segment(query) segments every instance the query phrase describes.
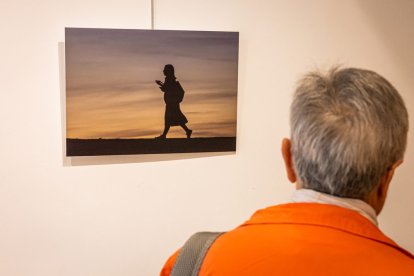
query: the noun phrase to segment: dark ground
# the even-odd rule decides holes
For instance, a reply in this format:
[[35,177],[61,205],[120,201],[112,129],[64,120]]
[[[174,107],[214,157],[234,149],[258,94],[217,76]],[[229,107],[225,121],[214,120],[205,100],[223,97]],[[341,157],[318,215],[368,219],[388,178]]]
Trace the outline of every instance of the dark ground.
[[193,138],[189,139],[181,138],[175,138],[162,140],[152,139],[66,139],[67,149],[67,156],[88,156],[111,155],[153,154],[168,153],[213,152],[217,152],[236,151],[236,137],[215,137],[211,138]]

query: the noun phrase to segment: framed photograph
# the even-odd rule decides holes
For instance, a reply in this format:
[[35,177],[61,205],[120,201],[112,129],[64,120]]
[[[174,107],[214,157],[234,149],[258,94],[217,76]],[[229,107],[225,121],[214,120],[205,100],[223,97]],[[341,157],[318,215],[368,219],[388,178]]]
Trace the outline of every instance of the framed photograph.
[[237,32],[186,31],[74,28],[65,28],[66,105],[66,148],[67,156],[83,156],[175,153],[236,151],[238,72],[238,54],[239,36]]

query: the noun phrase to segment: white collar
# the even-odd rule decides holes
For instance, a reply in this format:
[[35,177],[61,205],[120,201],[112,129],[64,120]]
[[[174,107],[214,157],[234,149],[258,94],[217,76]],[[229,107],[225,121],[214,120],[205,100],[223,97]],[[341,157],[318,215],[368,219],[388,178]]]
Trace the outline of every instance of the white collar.
[[308,189],[298,189],[293,193],[292,198],[292,202],[307,202],[316,203],[329,204],[334,205],[353,210],[357,212],[369,220],[374,224],[378,226],[377,216],[375,211],[370,205],[363,201],[358,199],[350,198],[343,198],[319,192],[314,190]]

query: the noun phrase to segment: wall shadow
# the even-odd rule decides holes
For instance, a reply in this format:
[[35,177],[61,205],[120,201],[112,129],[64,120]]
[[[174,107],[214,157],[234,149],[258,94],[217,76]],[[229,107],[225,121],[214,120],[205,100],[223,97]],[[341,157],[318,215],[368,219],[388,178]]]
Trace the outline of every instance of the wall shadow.
[[386,46],[387,50],[394,59],[405,79],[410,82],[414,83],[412,76],[414,69],[414,52],[412,49],[414,45],[414,28],[412,27],[414,24],[414,0],[389,1],[366,0],[364,1],[355,1],[360,6],[361,10],[366,16],[378,37],[382,40],[382,44]]
[[229,155],[235,155],[235,152],[218,152],[216,153],[189,153],[167,154],[160,154],[138,155],[123,155],[101,156],[95,156],[73,157],[65,157],[67,160],[67,164],[64,166],[78,166],[99,165],[118,164],[133,163],[156,162],[189,159],[213,157]]

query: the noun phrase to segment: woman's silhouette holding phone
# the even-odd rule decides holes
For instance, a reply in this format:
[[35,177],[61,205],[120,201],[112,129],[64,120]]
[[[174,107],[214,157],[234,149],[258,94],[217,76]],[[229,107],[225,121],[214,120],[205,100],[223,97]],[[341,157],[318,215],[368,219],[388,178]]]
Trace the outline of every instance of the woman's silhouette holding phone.
[[167,64],[164,68],[163,72],[165,76],[165,80],[164,83],[159,80],[154,81],[158,84],[161,91],[164,92],[164,101],[166,105],[165,114],[165,124],[163,133],[155,139],[166,139],[167,134],[171,126],[181,126],[185,130],[187,138],[191,138],[192,130],[187,127],[188,120],[182,112],[180,108],[180,103],[183,99],[184,95],[184,91],[180,83],[176,79],[173,65]]

